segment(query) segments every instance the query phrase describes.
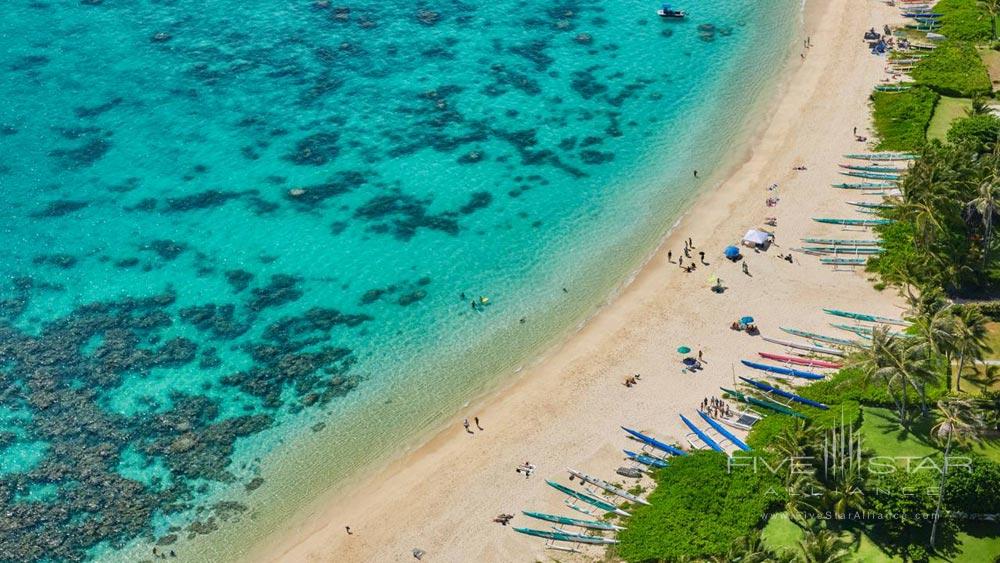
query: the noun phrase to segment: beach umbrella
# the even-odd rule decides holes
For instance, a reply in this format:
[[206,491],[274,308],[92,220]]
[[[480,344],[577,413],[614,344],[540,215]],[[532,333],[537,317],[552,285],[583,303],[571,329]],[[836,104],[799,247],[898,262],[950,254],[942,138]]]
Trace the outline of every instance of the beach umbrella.
[[754,321],[753,317],[749,316],[745,316],[740,319],[740,323],[745,324],[750,324],[754,322]]
[[734,259],[740,256],[740,251],[738,247],[734,246],[729,246],[724,249],[724,253],[725,257],[730,259]]
[[677,349],[677,352],[682,354],[686,354],[691,352],[690,348],[686,346],[682,346]]

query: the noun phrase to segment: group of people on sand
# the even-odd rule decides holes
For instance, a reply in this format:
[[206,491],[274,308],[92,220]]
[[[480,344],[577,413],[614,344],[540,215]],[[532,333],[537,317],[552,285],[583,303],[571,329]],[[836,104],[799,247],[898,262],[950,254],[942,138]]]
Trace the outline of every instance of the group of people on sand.
[[624,385],[630,388],[638,384],[638,382],[641,378],[641,374],[637,373],[633,375],[625,378]]
[[732,416],[732,412],[728,404],[722,400],[713,396],[712,397],[704,399],[701,405],[701,410],[706,413],[715,418],[727,418]]
[[[469,434],[474,434],[470,427],[471,427],[470,423],[468,418],[465,418],[463,424],[465,431]],[[480,431],[484,431],[484,428],[481,427],[479,418],[473,416],[475,425]]]
[[493,519],[493,522],[502,524],[503,526],[507,526],[510,521],[514,518],[513,514],[502,513]]
[[[691,252],[695,247],[693,241],[690,237],[684,241],[684,247],[683,256],[679,256],[677,262],[680,268],[687,273],[691,273],[697,268],[697,264],[693,260]],[[702,265],[709,265],[705,260],[705,251],[698,251],[699,260]],[[668,261],[673,263],[673,252],[668,250]],[[692,261],[686,266],[684,264],[684,258],[687,258]]]

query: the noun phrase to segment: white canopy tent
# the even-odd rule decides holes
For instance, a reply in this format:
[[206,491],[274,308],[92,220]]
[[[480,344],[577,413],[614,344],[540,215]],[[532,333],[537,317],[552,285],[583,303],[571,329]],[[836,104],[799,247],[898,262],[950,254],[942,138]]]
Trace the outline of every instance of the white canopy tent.
[[765,247],[770,243],[772,236],[767,232],[755,229],[749,229],[742,239],[742,245],[753,247]]

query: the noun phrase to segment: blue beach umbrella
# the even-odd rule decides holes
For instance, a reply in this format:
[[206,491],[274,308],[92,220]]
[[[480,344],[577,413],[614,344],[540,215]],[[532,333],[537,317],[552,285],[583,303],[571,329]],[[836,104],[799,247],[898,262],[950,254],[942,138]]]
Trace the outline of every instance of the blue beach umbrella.
[[740,319],[740,323],[745,324],[750,324],[754,322],[754,321],[753,317],[749,316],[745,316]]
[[724,249],[724,254],[726,258],[732,259],[736,258],[740,256],[740,251],[738,247],[734,246],[729,246]]

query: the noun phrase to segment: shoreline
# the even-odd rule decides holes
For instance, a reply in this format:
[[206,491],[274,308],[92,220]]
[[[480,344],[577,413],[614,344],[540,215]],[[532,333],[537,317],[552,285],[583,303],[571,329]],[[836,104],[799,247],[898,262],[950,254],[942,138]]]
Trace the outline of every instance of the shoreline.
[[[813,53],[799,68],[788,69],[760,126],[747,128],[749,136],[761,131],[765,142],[726,172],[728,179],[694,197],[669,233],[631,276],[580,326],[569,328],[567,337],[524,365],[510,381],[468,406],[451,425],[417,448],[392,461],[375,475],[357,481],[343,498],[317,500],[322,509],[295,518],[304,524],[294,534],[254,554],[261,560],[406,559],[412,547],[422,547],[434,560],[453,560],[458,553],[490,560],[507,560],[540,552],[540,544],[489,522],[495,513],[558,506],[557,499],[538,477],[559,477],[563,462],[606,477],[615,468],[616,448],[627,445],[616,426],[639,417],[660,435],[682,435],[676,413],[691,411],[703,393],[729,380],[729,370],[716,368],[724,339],[747,339],[728,331],[700,340],[685,334],[691,327],[706,335],[706,327],[693,326],[707,317],[718,334],[717,318],[741,314],[738,310],[690,310],[693,304],[671,300],[664,289],[681,288],[674,296],[702,290],[704,301],[725,301],[728,309],[751,303],[763,329],[777,327],[762,312],[760,295],[748,300],[745,291],[766,289],[766,280],[742,279],[737,267],[714,266],[685,277],[666,261],[665,250],[681,248],[680,240],[690,235],[713,263],[718,260],[719,243],[738,239],[745,229],[758,225],[764,214],[765,187],[771,182],[781,183],[782,204],[765,212],[779,215],[778,244],[787,241],[789,200],[828,209],[837,195],[817,181],[808,187],[821,197],[800,193],[785,197],[787,183],[800,188],[801,176],[835,176],[835,162],[787,157],[781,150],[807,134],[794,126],[808,116],[831,56],[841,73],[854,76],[870,90],[881,65],[857,47],[838,62],[833,46],[855,37],[858,29],[829,22],[836,16],[867,23],[881,7],[850,15],[846,0],[819,6],[807,6],[822,12],[807,18],[807,32],[815,34]],[[859,275],[833,273],[833,282],[822,283],[832,272],[805,256],[802,262],[786,267],[810,271],[812,285],[867,289],[866,306],[888,314],[885,304]],[[704,348],[710,364],[703,374],[676,376],[660,366],[675,362],[674,348],[681,343]],[[586,406],[601,406],[604,396],[638,398],[641,404],[624,405],[618,413],[590,413],[587,408],[562,404],[558,399],[580,395]],[[481,416],[488,437],[472,446],[459,425],[464,414]],[[786,265],[773,259],[782,246],[764,256],[748,256],[754,274],[780,272]],[[717,271],[731,289],[716,299],[707,290],[706,275]],[[536,476],[526,482],[510,470],[526,456],[539,467]],[[461,505],[444,502],[476,495],[485,491],[495,508],[482,511],[483,501]],[[643,372],[642,389],[624,389],[619,380],[632,371]],[[578,442],[591,437],[582,430],[600,426],[601,447],[586,448]],[[768,175],[771,164],[807,161],[809,172],[792,174],[789,164]],[[798,236],[821,230],[800,216]],[[866,94],[859,105],[862,116],[855,124],[867,125]],[[836,90],[828,90],[824,99],[845,104]],[[577,443],[566,445],[555,434],[572,434]],[[761,198],[743,209],[737,207],[750,195]],[[769,305],[778,314],[790,299]],[[348,538],[342,528],[349,523],[356,533]],[[812,148],[827,152],[843,142]],[[682,389],[681,377],[698,382]],[[654,399],[670,396],[668,408]],[[462,538],[456,525],[471,532]],[[407,498],[428,500],[420,506]],[[664,392],[646,394],[651,387]],[[774,135],[784,129],[789,135]]]

